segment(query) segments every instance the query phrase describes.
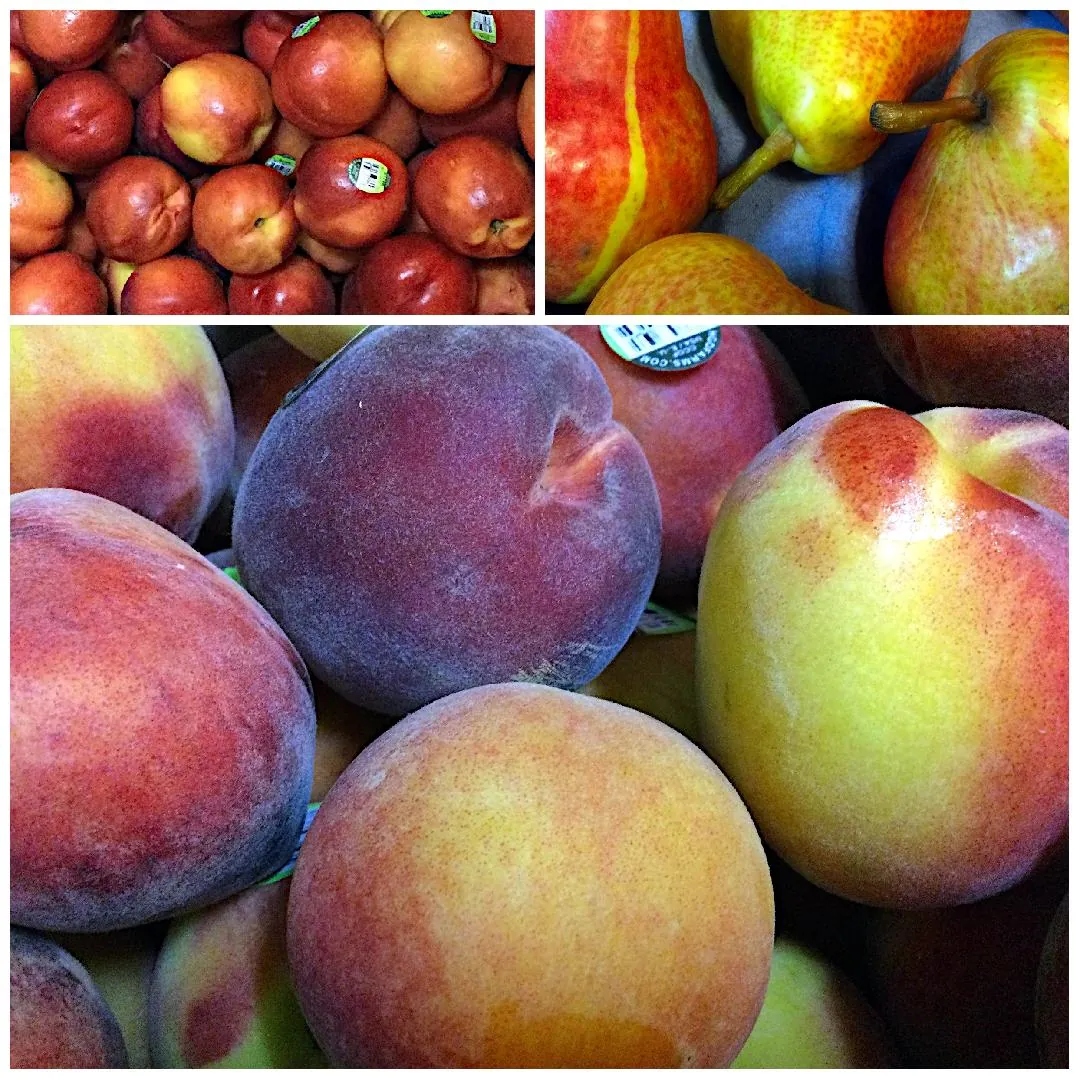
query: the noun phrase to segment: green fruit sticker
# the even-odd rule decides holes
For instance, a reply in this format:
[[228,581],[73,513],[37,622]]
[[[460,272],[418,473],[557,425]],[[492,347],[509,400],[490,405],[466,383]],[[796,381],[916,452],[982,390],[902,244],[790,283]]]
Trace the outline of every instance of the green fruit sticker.
[[289,876],[293,873],[300,850],[321,803],[309,803],[307,809],[300,833],[294,846],[292,854],[288,862],[278,871],[262,881],[258,884],[265,885],[272,884]]
[[657,371],[674,372],[686,370],[703,364],[716,352],[721,340],[720,326],[706,327],[669,323],[664,324],[632,324],[604,325],[600,327],[601,335],[612,350],[623,360]]
[[471,11],[470,28],[473,35],[479,40],[492,44],[496,44],[496,23],[492,11]]
[[229,577],[237,583],[242,585],[242,584],[239,574],[238,568],[234,566],[231,566],[223,568],[223,572]]
[[375,194],[382,193],[391,186],[391,176],[389,168],[381,162],[373,158],[359,158],[349,163],[347,174],[350,181],[359,191]]
[[314,29],[316,25],[320,22],[320,16],[314,16],[314,17],[296,26],[290,36],[295,39],[304,36]]
[[636,628],[637,632],[648,635],[665,635],[692,631],[696,629],[696,620],[688,616],[674,612],[650,601],[641,616]]
[[447,10],[421,10],[422,15],[427,18],[443,18],[448,16],[454,12]]
[[275,154],[265,161],[265,165],[279,173],[284,177],[288,177],[292,174],[296,167],[296,159],[290,155],[280,154]]

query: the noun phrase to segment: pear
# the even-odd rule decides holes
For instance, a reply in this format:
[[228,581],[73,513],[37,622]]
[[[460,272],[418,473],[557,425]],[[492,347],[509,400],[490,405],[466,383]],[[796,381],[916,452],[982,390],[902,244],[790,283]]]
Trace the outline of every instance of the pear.
[[756,178],[785,160],[818,175],[845,172],[860,166],[881,144],[884,138],[870,126],[868,108],[879,98],[905,98],[944,67],[960,45],[970,16],[968,11],[888,11],[722,10],[709,13],[720,58],[745,98],[752,122],[766,142],[720,184],[711,198],[715,210],[728,207]]
[[819,303],[790,282],[777,264],[749,244],[731,236],[704,232],[677,235],[660,239],[639,250],[616,269],[596,295],[586,314],[595,315],[803,314],[849,314],[842,309]]
[[916,105],[879,101],[870,113],[875,127],[886,133],[910,131],[932,125],[893,204],[885,237],[884,270],[889,301],[896,314],[1066,314],[1068,310],[1068,35],[1054,30],[1026,29],[999,35],[965,62],[950,81],[943,101]]

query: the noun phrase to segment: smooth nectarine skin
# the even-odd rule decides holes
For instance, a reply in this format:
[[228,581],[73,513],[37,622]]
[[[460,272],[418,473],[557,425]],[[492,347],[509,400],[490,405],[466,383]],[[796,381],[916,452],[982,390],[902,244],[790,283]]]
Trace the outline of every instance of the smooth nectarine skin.
[[74,196],[66,178],[29,151],[13,151],[10,156],[10,252],[13,257],[26,258],[49,251],[63,243],[66,223],[74,208]]
[[725,777],[688,741],[645,714],[549,687],[497,684],[451,694],[401,721],[361,753],[326,796],[301,849],[290,892],[287,947],[296,990],[308,1023],[332,1065],[350,1067],[722,1067],[732,1059],[749,1032],[764,994],[772,943],[773,905],[767,865],[751,819]]
[[171,67],[209,53],[227,53],[237,51],[241,44],[241,31],[235,23],[219,26],[203,26],[185,25],[171,18],[170,14],[156,9],[144,12],[142,26],[153,51]]
[[10,309],[12,314],[41,315],[105,315],[108,309],[108,294],[104,283],[84,259],[68,250],[37,255],[12,272],[10,283]]
[[285,315],[292,314],[335,315],[336,301],[333,286],[316,262],[302,255],[293,255],[279,266],[258,275],[232,274],[228,290],[229,313],[236,315]]
[[12,45],[9,49],[10,53],[10,127],[12,136],[17,136],[21,131],[27,115],[38,89],[37,79],[32,66],[24,54]]
[[23,10],[18,13],[22,37],[28,49],[36,56],[61,72],[89,67],[105,53],[120,17],[116,12],[97,10]]
[[915,417],[864,402],[848,402],[818,410],[789,429],[760,453],[728,491],[709,541],[699,593],[697,666],[704,744],[740,790],[767,842],[793,867],[819,886],[862,903],[899,908],[925,908],[972,902],[1006,890],[1047,862],[1062,844],[1067,812],[1068,522],[1058,513],[985,482]]
[[598,326],[578,326],[564,331],[588,352],[601,369],[613,397],[615,417],[635,435],[646,454],[660,493],[663,527],[661,566],[657,581],[658,592],[676,601],[693,602],[710,530],[727,489],[756,454],[807,409],[806,400],[782,356],[759,330],[745,327],[719,327],[714,353],[700,366],[683,371],[653,371],[622,359],[607,345]]
[[11,980],[10,991],[10,1067],[15,1069],[127,1068],[128,1059],[121,1030],[114,1016],[85,969],[70,953],[45,937],[12,926],[10,933]]
[[638,444],[611,416],[610,396],[594,363],[566,337],[544,327],[382,327],[342,348],[335,360],[272,420],[254,453],[237,497],[233,535],[241,578],[285,628],[317,676],[352,702],[397,716],[446,693],[484,682],[517,679],[574,688],[586,682],[612,658],[633,630],[652,587],[659,555],[659,508],[652,478]]
[[10,337],[11,377],[11,491],[16,492],[41,487],[65,487],[94,493],[131,509],[190,541],[225,489],[233,451],[233,423],[228,388],[213,350],[203,331],[195,327],[122,327],[32,326],[11,328]]
[[214,903],[276,870],[288,859],[302,824],[311,782],[315,721],[310,686],[302,661],[278,627],[241,587],[169,532],[112,502],[65,489],[39,489],[13,496],[11,555],[11,916],[20,925],[43,929],[99,932],[148,922]]
[[213,270],[197,259],[185,256],[171,255],[138,265],[126,282],[121,293],[120,314],[127,315],[191,314],[206,315],[224,315],[228,313],[228,307],[222,283]]

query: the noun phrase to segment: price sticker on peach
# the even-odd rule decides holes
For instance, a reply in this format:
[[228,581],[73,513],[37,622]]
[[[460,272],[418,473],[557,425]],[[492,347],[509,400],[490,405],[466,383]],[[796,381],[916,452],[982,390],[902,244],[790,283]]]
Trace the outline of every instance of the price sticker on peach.
[[266,160],[265,165],[270,168],[275,170],[283,176],[288,177],[295,171],[296,165],[296,159],[290,155],[276,154]]
[[471,11],[470,28],[473,35],[479,40],[492,44],[496,44],[496,23],[492,11]]
[[347,173],[349,180],[358,190],[368,193],[376,194],[384,192],[391,186],[391,176],[389,168],[377,159],[369,158],[360,158],[350,162]]
[[600,327],[601,335],[612,350],[623,360],[658,371],[681,371],[704,364],[718,349],[721,338],[720,326],[706,327],[668,323],[664,324],[628,324],[604,325]]

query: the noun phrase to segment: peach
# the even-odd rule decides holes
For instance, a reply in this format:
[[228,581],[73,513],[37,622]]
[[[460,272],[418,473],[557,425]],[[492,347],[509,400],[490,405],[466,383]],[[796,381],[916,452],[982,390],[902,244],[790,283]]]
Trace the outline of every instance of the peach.
[[473,109],[448,115],[428,113],[419,114],[419,122],[424,138],[434,146],[446,139],[461,134],[482,134],[497,138],[517,150],[520,145],[518,122],[518,101],[526,73],[521,69],[509,69],[494,96],[486,103]]
[[37,79],[32,66],[24,54],[12,45],[10,49],[10,130],[13,137],[21,133],[28,112],[37,93]]
[[1063,325],[961,326],[930,325],[926,326],[875,326],[876,339],[890,363],[911,387],[933,404],[1005,408],[1039,413],[1062,424],[1068,423],[1068,327]]
[[283,116],[298,127],[315,137],[330,138],[351,134],[374,119],[383,105],[387,90],[387,77],[381,36],[369,20],[360,14],[347,12],[320,15],[300,25],[283,41],[274,61],[271,78],[274,102]]
[[470,30],[470,13],[456,10],[441,17],[429,17],[420,11],[405,11],[385,30],[384,53],[387,72],[394,85],[416,108],[424,112],[445,114],[461,112],[480,106],[494,95],[505,74],[506,64],[473,36]]
[[535,158],[535,74],[530,73],[523,85],[518,98],[516,114],[519,131],[522,143],[530,158]]
[[301,255],[293,255],[280,265],[268,271],[254,275],[233,274],[229,282],[228,293],[229,315],[333,315],[336,311],[336,300],[333,287],[319,265],[313,260]]
[[317,361],[326,360],[369,328],[362,325],[292,324],[274,326],[275,332],[306,355]]
[[27,258],[49,251],[63,243],[66,224],[74,208],[74,197],[70,186],[61,174],[29,151],[13,151],[10,156],[10,252],[15,258]]
[[450,692],[481,683],[514,679],[575,688],[597,675],[630,636],[652,588],[659,556],[659,507],[652,477],[638,444],[611,416],[611,397],[589,356],[564,336],[543,327],[407,327],[376,328],[349,345],[272,419],[253,455],[237,497],[233,536],[241,579],[285,628],[316,676],[352,702],[395,716]]
[[154,970],[150,1001],[152,1063],[157,1068],[255,1067],[270,1068],[312,1068],[326,1063],[306,1025],[290,983],[285,944],[286,910],[290,882],[288,878],[256,886],[211,907],[173,921]]
[[161,84],[161,106],[164,129],[183,153],[204,164],[227,165],[243,163],[253,156],[269,135],[275,116],[269,85],[263,73],[248,60],[231,54],[214,52],[182,63],[172,69]]
[[393,720],[352,704],[317,680],[313,680],[317,716],[314,773],[310,799],[314,802],[322,801],[345,770],[366,746],[370,744],[392,724]]
[[209,177],[198,190],[192,207],[192,226],[195,239],[224,269],[241,274],[260,274],[280,266],[294,249],[299,228],[293,208],[292,192],[286,179],[273,169],[260,164],[247,164],[224,169]]
[[730,1062],[750,1031],[764,995],[772,943],[773,907],[767,865],[750,817],[726,778],[692,744],[651,718],[615,705],[547,687],[497,683],[453,694],[404,719],[362,752],[326,796],[301,849],[289,893],[288,958],[303,1013],[331,1065],[349,1067],[720,1067]]
[[481,40],[501,59],[508,64],[532,66],[535,61],[535,29],[534,12],[530,10],[492,10],[490,14],[494,22],[494,41]]
[[86,218],[85,210],[79,210],[68,221],[65,232],[64,249],[77,255],[88,263],[93,264],[97,259],[100,253],[96,242],[89,228]]
[[477,260],[475,264],[477,280],[476,314],[511,314],[526,315],[533,314],[535,309],[535,280],[533,263],[528,258],[519,256],[514,258]]
[[392,148],[367,136],[352,135],[316,143],[304,156],[295,173],[295,212],[302,229],[322,243],[344,249],[357,248],[374,243],[390,235],[403,217],[408,194],[407,168]]
[[162,116],[161,88],[158,84],[140,100],[135,113],[135,136],[138,147],[145,154],[160,158],[172,166],[186,178],[190,180],[207,172],[207,167],[181,151],[165,129]]
[[247,11],[236,10],[218,11],[170,11],[163,12],[174,21],[186,27],[202,30],[219,30],[227,27],[243,19],[248,15]]
[[20,10],[19,17],[22,38],[27,48],[36,56],[61,72],[88,68],[104,55],[112,39],[120,18],[118,13],[98,10],[66,11]]
[[346,275],[352,271],[361,259],[361,252],[357,249],[344,249],[325,244],[301,230],[297,240],[297,247],[320,266],[334,274]]
[[243,30],[243,49],[245,56],[259,67],[268,78],[270,76],[277,53],[282,43],[287,40],[297,24],[297,20],[288,13],[274,10],[252,12],[245,23]]
[[120,85],[130,98],[139,101],[161,83],[168,71],[168,65],[151,50],[141,17],[136,23],[128,40],[115,44],[106,55],[102,63],[102,70]]
[[391,89],[386,96],[383,105],[374,118],[363,127],[362,133],[387,145],[405,162],[412,157],[423,142],[418,111],[399,93]]
[[303,822],[311,782],[315,719],[309,680],[301,660],[278,627],[241,587],[169,532],[115,503],[68,489],[38,489],[12,497],[11,588],[13,611],[11,634],[11,919],[31,928],[97,932],[137,925],[215,903],[275,871],[289,858]]
[[114,260],[145,263],[162,257],[184,242],[191,230],[192,208],[191,189],[179,172],[164,161],[149,157],[129,156],[118,159],[104,169],[95,179],[88,196],[86,210],[88,226],[102,252]]
[[[819,410],[795,424],[762,451],[729,489],[710,537],[699,592],[697,669],[704,745],[737,786],[769,845],[809,881],[857,902],[899,908],[929,908],[973,902],[1010,888],[1046,863],[1062,844],[1067,812],[1067,521],[1057,512],[1025,497],[1027,465],[998,468],[993,457],[1012,453],[1008,434],[953,455],[970,437],[943,434],[953,421],[931,413],[919,418],[866,402],[846,402]],[[1004,418],[1019,442],[1030,436],[1029,419]]]
[[696,599],[698,578],[710,531],[726,491],[753,457],[806,410],[807,403],[784,359],[759,329],[744,327],[712,327],[663,350],[644,354],[643,361],[684,363],[695,359],[698,366],[665,370],[642,366],[621,358],[607,341],[604,331],[618,341],[616,327],[578,326],[564,331],[588,352],[601,369],[613,397],[613,416],[637,437],[649,461],[661,499],[663,530],[661,565],[657,581],[657,594],[679,603]]
[[73,252],[61,251],[36,256],[12,271],[10,282],[10,309],[12,314],[39,315],[105,315],[108,308],[108,294],[105,285],[86,261]]
[[97,272],[106,285],[114,314],[120,312],[123,288],[136,268],[136,263],[122,262],[104,256],[98,261]]
[[124,285],[121,295],[120,314],[127,315],[193,315],[224,315],[229,312],[223,286],[217,274],[199,259],[185,256],[171,255],[138,265]]
[[239,50],[241,43],[241,30],[232,22],[226,25],[202,27],[184,25],[176,21],[163,11],[146,11],[143,18],[143,31],[154,53],[171,67],[210,53],[231,53]]
[[259,157],[267,163],[271,157],[292,157],[291,167],[287,162],[279,162],[274,166],[283,176],[291,176],[306,152],[316,140],[280,116],[275,123],[268,138],[260,149]]
[[12,926],[10,933],[11,982],[10,991],[10,1068],[17,1069],[127,1068],[128,1059],[121,1030],[117,1021],[84,967],[62,947],[42,936]]
[[11,491],[58,486],[91,492],[130,508],[186,539],[194,539],[204,519],[225,490],[234,446],[233,423],[228,388],[213,350],[204,333],[196,327],[36,326],[11,328]]

